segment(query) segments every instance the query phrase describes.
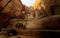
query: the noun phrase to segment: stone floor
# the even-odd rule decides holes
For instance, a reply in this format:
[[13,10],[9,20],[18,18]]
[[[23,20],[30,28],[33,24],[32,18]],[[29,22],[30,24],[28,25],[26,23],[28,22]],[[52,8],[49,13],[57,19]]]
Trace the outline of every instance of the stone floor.
[[[8,37],[7,33],[9,32],[5,31],[0,31],[0,38],[40,38],[41,37],[35,36],[37,34],[34,34],[38,32],[34,32],[27,30],[21,30],[23,31],[19,31],[17,35],[13,36],[10,36]],[[32,35],[31,36],[31,34],[32,34]]]
[[38,37],[26,36],[22,35],[12,36],[8,37],[3,35],[0,35],[0,38],[40,38]]

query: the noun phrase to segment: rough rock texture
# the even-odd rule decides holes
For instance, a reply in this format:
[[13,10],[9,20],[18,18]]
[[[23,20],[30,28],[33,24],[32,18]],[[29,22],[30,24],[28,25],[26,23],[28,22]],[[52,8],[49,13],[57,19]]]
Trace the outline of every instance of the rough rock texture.
[[[47,15],[49,16],[52,15],[51,11],[51,7],[53,10],[55,15],[56,14],[60,14],[59,12],[60,12],[59,10],[60,10],[60,4],[60,0],[41,0],[41,4],[40,4],[44,9],[45,10]],[[58,9],[58,8],[59,8],[59,9]]]
[[28,29],[47,29],[45,28],[50,29],[58,29],[59,28],[60,30],[60,15],[56,15],[56,16],[45,17],[45,18],[34,20],[28,21],[26,27]]
[[9,29],[15,29],[16,30],[21,29],[25,29],[26,21],[21,19],[11,19],[9,22],[9,26],[6,27]]
[[[2,7],[2,8],[4,8],[3,13],[7,14],[7,15],[14,17],[14,16],[17,17],[21,15],[21,12],[23,8],[23,5],[20,0],[11,0],[11,1],[10,0],[2,0],[2,1],[0,1],[0,8]],[[10,1],[10,2],[9,1]],[[8,2],[9,2],[9,3]],[[8,4],[7,3],[8,3]],[[6,4],[7,4],[7,5]],[[5,6],[6,5],[6,6]],[[5,7],[4,6],[5,6]]]
[[45,10],[48,16],[50,16],[51,15],[50,8],[53,4],[54,6],[54,0],[41,0],[41,5]]
[[55,0],[55,5],[51,7],[53,7],[53,11],[55,15],[60,15],[60,0]]
[[[5,27],[5,24],[8,23],[9,20],[10,20],[11,18],[13,18],[13,17],[20,17],[22,13],[21,12],[23,8],[23,5],[20,0],[0,0],[0,24],[1,26],[0,27]],[[10,1],[10,2],[9,1]],[[9,3],[8,2],[9,2]]]

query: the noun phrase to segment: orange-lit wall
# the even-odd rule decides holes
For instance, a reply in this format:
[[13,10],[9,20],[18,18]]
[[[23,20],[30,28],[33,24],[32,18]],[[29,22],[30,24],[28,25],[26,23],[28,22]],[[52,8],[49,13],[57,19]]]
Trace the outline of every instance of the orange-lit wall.
[[41,0],[36,0],[36,2],[33,7],[34,9],[34,10],[38,7]]

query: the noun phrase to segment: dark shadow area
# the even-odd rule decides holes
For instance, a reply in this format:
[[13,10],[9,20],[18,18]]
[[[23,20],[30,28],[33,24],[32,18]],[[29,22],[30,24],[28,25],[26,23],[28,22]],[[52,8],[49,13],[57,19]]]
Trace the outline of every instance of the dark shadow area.
[[16,36],[17,35],[17,31],[15,30],[11,30],[8,32],[8,36]]
[[17,29],[18,28],[26,29],[25,25],[22,24],[22,23],[18,23],[15,25]]
[[43,32],[43,38],[60,38],[60,32]]

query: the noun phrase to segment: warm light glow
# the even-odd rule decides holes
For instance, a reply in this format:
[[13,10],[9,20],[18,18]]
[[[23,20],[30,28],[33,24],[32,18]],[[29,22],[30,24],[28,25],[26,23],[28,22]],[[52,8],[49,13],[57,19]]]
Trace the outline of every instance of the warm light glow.
[[40,0],[36,0],[36,2],[33,7],[35,9],[39,6]]
[[21,2],[25,5],[29,7],[34,5],[36,1],[37,0],[21,0]]
[[27,7],[33,6],[34,11],[39,5],[41,1],[42,0],[21,0],[21,1],[24,5],[29,6]]

